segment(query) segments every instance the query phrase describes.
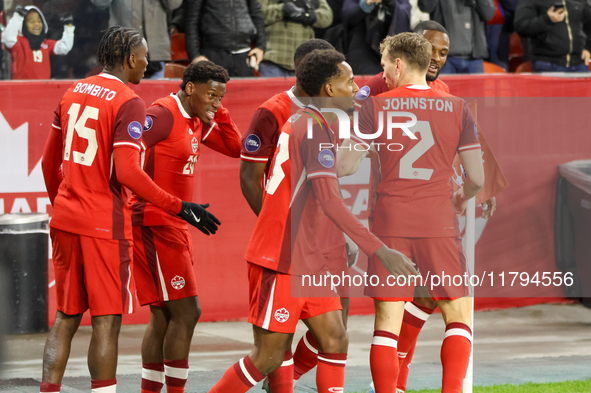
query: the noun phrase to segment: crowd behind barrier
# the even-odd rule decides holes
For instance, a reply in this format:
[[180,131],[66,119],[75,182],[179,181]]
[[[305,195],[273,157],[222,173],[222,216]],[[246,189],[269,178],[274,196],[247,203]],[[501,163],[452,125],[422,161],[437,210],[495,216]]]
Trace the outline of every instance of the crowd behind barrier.
[[[429,18],[440,23],[447,29],[451,44],[443,73],[467,73],[536,71],[545,72],[587,72],[591,51],[591,6],[587,0],[568,0],[561,6],[552,0],[234,0],[231,4],[216,0],[164,0],[160,1],[134,0],[4,0],[1,4],[0,22],[2,26],[1,79],[49,79],[77,79],[99,72],[96,54],[100,33],[110,26],[121,25],[139,30],[148,42],[151,58],[145,78],[159,79],[168,76],[176,76],[183,66],[193,61],[208,59],[227,68],[231,76],[294,76],[293,55],[298,44],[315,37],[325,39],[346,56],[356,74],[374,74],[381,71],[379,45],[386,36],[412,30],[420,21]],[[28,24],[30,19],[39,19],[44,27],[30,34]],[[44,66],[43,72],[31,72],[36,67]]]
[[[500,166],[511,185],[497,197],[498,211],[490,221],[477,220],[476,274],[482,276],[485,272],[518,271],[532,275],[536,272],[558,272],[554,259],[554,200],[558,164],[588,157],[591,135],[586,128],[590,121],[587,109],[591,99],[591,78],[581,76],[574,78],[508,74],[487,76],[445,76],[444,80],[456,95],[477,100],[478,106],[477,117]],[[223,224],[216,236],[206,237],[194,232],[195,269],[203,312],[203,321],[243,319],[247,316],[247,295],[246,264],[243,257],[256,218],[242,196],[239,183],[239,162],[204,149],[196,167],[195,200],[209,202]],[[40,161],[57,102],[73,81],[0,81],[0,138],[3,142],[0,146],[0,213],[33,211],[52,213],[41,173]],[[246,132],[253,112],[260,104],[273,95],[292,86],[294,78],[275,78],[262,81],[257,79],[229,81],[224,102],[242,133]],[[476,307],[481,309],[520,306],[550,301],[564,301],[564,290],[561,286],[500,287],[498,282],[477,288]],[[346,203],[360,219],[367,219],[368,185],[345,180],[343,184]],[[148,103],[178,90],[178,81],[145,81],[132,88]],[[371,300],[366,298],[353,298],[351,304],[351,314],[368,314],[374,309]],[[145,323],[150,315],[146,307],[124,318],[125,323]],[[50,324],[55,313],[54,291],[50,289]],[[360,260],[356,268],[349,271],[354,274],[365,269],[364,261]],[[357,82],[361,87],[368,78],[358,77]],[[53,280],[53,268],[50,263],[50,288]]]

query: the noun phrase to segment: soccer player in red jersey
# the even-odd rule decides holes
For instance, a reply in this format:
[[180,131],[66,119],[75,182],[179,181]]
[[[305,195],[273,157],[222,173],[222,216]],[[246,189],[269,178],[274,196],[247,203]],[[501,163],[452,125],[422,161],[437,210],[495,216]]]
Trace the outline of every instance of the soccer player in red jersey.
[[[398,352],[400,363],[400,369],[397,388],[402,392],[406,391],[407,380],[410,366],[419,334],[427,319],[437,309],[437,304],[431,298],[427,289],[423,286],[416,286],[414,300],[405,304],[405,313],[398,343]],[[446,61],[449,50],[450,42],[447,30],[437,22],[429,20],[421,22],[415,27],[414,32],[421,35],[431,43],[432,49],[431,62],[427,72],[426,79],[431,89],[450,93],[449,87],[438,76]],[[389,90],[382,72],[370,79],[361,90],[365,97],[378,95]],[[483,212],[482,218],[490,218],[496,210],[496,200],[493,196],[485,202],[482,207],[487,209]],[[378,175],[377,163],[372,160],[372,175]]]
[[[464,212],[468,199],[476,195],[484,183],[483,168],[475,121],[466,103],[448,94],[431,89],[425,81],[432,46],[425,38],[413,33],[405,33],[386,38],[382,46],[382,61],[386,83],[393,89],[377,97],[393,97],[390,102],[417,102],[419,106],[398,115],[406,122],[409,114],[415,117],[416,123],[408,129],[421,137],[414,140],[399,130],[389,137],[384,133],[376,138],[375,143],[404,145],[403,151],[395,152],[385,148],[378,151],[381,167],[381,178],[378,188],[372,231],[387,245],[399,249],[416,262],[423,275],[463,275],[465,271],[465,256],[459,238],[459,226],[456,215]],[[370,365],[376,393],[396,393],[399,364],[397,352],[397,342],[404,313],[404,302],[413,298],[414,285],[406,285],[385,291],[369,286],[365,292],[374,298],[376,312],[374,338],[370,354]],[[431,294],[441,308],[446,326],[446,333],[441,352],[443,371],[443,392],[460,392],[468,365],[471,347],[471,300],[465,286],[455,287],[448,285]],[[363,105],[359,128],[366,134],[373,133],[375,119],[380,115],[377,110],[385,101],[375,102],[369,101]],[[449,181],[452,171],[452,163],[457,150],[467,174],[465,185],[453,194]],[[359,152],[342,150],[338,160],[345,166],[358,161]],[[386,273],[372,257],[368,273],[385,277]],[[367,141],[354,136],[344,144],[359,143],[368,146]]]
[[41,392],[59,392],[70,350],[71,341],[79,325],[83,313],[90,308],[93,330],[88,355],[88,364],[92,380],[92,392],[113,393],[116,389],[116,374],[118,339],[122,315],[133,312],[135,287],[132,278],[132,237],[131,210],[126,204],[129,189],[172,215],[177,214],[195,226],[216,230],[215,220],[201,206],[184,201],[167,193],[158,187],[140,167],[141,136],[145,115],[145,103],[126,85],[139,83],[146,69],[148,49],[146,42],[138,31],[115,26],[107,30],[99,43],[98,58],[104,69],[101,74],[77,82],[65,93],[55,112],[55,119],[43,153],[42,166],[48,194],[54,210],[50,231],[53,243],[53,260],[56,278],[57,308],[56,319],[47,339],[44,352]]
[[[244,393],[281,365],[298,320],[302,319],[318,340],[320,349],[316,383],[319,393],[342,392],[348,340],[340,312],[340,301],[334,297],[292,297],[292,273],[297,277],[303,271],[325,272],[325,262],[316,237],[323,211],[369,255],[376,255],[392,274],[408,275],[416,272],[406,257],[386,247],[359,222],[343,203],[338,187],[335,158],[335,137],[328,125],[336,120],[336,115],[331,113],[324,117],[317,107],[338,107],[347,111],[352,105],[352,98],[358,89],[353,80],[353,74],[343,55],[333,50],[313,52],[306,56],[298,70],[298,83],[311,99],[310,105],[296,113],[282,129],[271,165],[270,176],[265,189],[262,207],[245,256],[248,262],[250,289],[250,311],[249,320],[253,325],[255,347],[250,354],[228,369],[221,380],[211,389],[211,393]],[[306,137],[308,120],[314,123],[311,140]],[[321,143],[332,144],[332,148],[320,149]],[[328,286],[325,293],[331,293]],[[336,97],[344,98],[335,102]]]
[[[201,313],[193,267],[192,241],[186,222],[165,212],[160,208],[134,195],[130,202],[133,206],[134,270],[138,298],[141,305],[150,305],[151,316],[142,344],[142,359],[143,363],[141,393],[159,393],[166,382],[168,393],[183,393],[189,372],[188,359],[193,332]],[[145,172],[164,190],[184,200],[192,200],[194,187],[194,169],[203,145],[231,157],[239,158],[241,136],[228,111],[221,104],[229,77],[225,69],[209,61],[202,61],[190,65],[184,72],[180,91],[155,101],[148,109],[144,127],[143,140],[148,149],[145,155]]]
[[[250,124],[248,132],[243,135],[242,144],[240,174],[242,193],[255,213],[259,214],[262,204],[264,184],[269,174],[270,160],[273,156],[281,129],[292,114],[293,108],[301,108],[305,105],[300,99],[307,101],[308,96],[296,82],[295,86],[290,90],[277,94],[262,104],[253,117]],[[280,368],[270,374],[264,386],[268,383],[270,390],[274,393],[280,393],[293,391],[293,382],[317,365],[318,344],[312,333],[308,331],[301,339],[297,346],[296,352],[292,356],[291,343]],[[336,274],[345,269],[347,258],[344,235],[334,224],[331,220],[325,217],[319,230],[320,243],[332,275]],[[335,49],[332,45],[322,39],[311,39],[301,44],[295,51],[294,58],[296,73],[300,63],[306,55],[314,50],[324,50]],[[349,301],[348,297],[341,296],[341,304],[343,308],[343,317],[346,325]],[[339,287],[339,294],[343,295],[343,290]]]

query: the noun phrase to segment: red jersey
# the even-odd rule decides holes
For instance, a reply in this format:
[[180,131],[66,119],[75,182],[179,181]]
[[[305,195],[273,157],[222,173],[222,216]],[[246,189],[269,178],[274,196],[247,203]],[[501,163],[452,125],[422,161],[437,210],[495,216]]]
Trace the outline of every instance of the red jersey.
[[[377,200],[374,211],[373,232],[378,236],[401,237],[444,237],[456,235],[454,207],[452,201],[452,189],[450,178],[453,173],[452,164],[456,152],[480,148],[475,120],[467,104],[463,100],[442,92],[434,90],[427,86],[407,85],[379,95],[379,105],[374,105],[375,101],[367,101],[363,106],[359,122],[361,132],[367,134],[373,133],[377,128],[374,123],[378,116],[385,116],[379,112],[384,105],[392,105],[388,111],[401,111],[400,117],[394,117],[393,121],[401,123],[409,121],[409,116],[403,113],[410,112],[416,116],[417,122],[410,130],[418,139],[412,139],[399,128],[393,128],[391,139],[387,137],[386,126],[380,136],[373,141],[377,148],[380,164],[380,181],[377,187]],[[360,143],[370,142],[352,135],[354,141]]]
[[[312,274],[320,271],[326,266],[318,241],[318,230],[324,214],[317,197],[313,194],[311,180],[325,178],[337,180],[335,159],[336,153],[334,132],[330,129],[321,113],[315,108],[310,106],[299,111],[283,126],[272,162],[269,180],[266,185],[263,201],[263,205],[245,255],[247,261],[281,273],[304,274]],[[340,203],[339,224],[351,230],[353,238],[368,255],[373,255],[383,244],[368,232],[363,226],[347,209],[339,196],[335,201]],[[307,126],[309,118],[313,121],[312,138],[307,137]],[[328,149],[321,146],[333,146]]]
[[[180,100],[175,93],[156,101],[147,109],[143,135],[143,141],[148,149],[145,153],[144,164],[144,169],[153,181],[165,191],[185,201],[193,200],[194,180],[194,169],[199,157],[202,144],[229,156],[239,157],[241,135],[230,117],[228,110],[220,106],[212,123],[204,125],[200,119],[191,117],[184,109]],[[171,215],[160,208],[140,198],[134,194],[129,204],[133,206],[133,225],[147,226],[168,225],[183,228],[187,228],[187,222],[178,217]]]
[[[371,96],[373,97],[383,93],[389,91],[388,87],[383,77],[383,72],[380,73],[369,79],[368,82],[359,90],[362,90],[365,97]],[[430,87],[434,90],[442,91],[449,94],[450,92],[448,85],[440,79],[438,77],[436,80],[428,83]],[[364,92],[363,90],[367,85],[367,88]]]
[[55,118],[52,125],[55,130],[62,133],[63,147],[62,166],[63,180],[60,184],[54,203],[54,213],[50,226],[64,231],[92,237],[111,239],[132,239],[131,212],[126,205],[128,190],[119,183],[113,161],[113,149],[118,146],[129,146],[141,150],[142,125],[145,118],[145,104],[132,90],[116,77],[103,73],[77,82],[65,93],[55,112]]
[[[244,135],[242,139],[241,152],[241,159],[245,161],[256,162],[268,162],[273,156],[282,127],[292,115],[292,111],[305,107],[293,94],[292,89],[277,94],[269,99],[260,106],[255,113],[252,119],[248,130]],[[270,165],[267,165],[265,172],[265,179],[268,178]]]
[[16,44],[11,48],[8,49],[12,57],[12,79],[50,79],[51,75],[50,60],[50,56],[54,55],[55,40],[45,39],[41,45],[40,49],[35,51],[31,50],[28,40],[22,36],[18,36]]
[[[298,108],[302,108],[305,106],[294,95],[291,89],[274,96],[262,104],[255,113],[251,121],[248,132],[243,136],[241,148],[241,159],[245,161],[254,162],[267,162],[263,180],[263,188],[266,180],[269,176],[270,160],[273,156],[282,127],[286,124],[287,120],[292,116],[292,111]],[[345,245],[345,238],[331,220],[325,217],[319,234],[321,237],[321,245],[324,252],[327,253]]]

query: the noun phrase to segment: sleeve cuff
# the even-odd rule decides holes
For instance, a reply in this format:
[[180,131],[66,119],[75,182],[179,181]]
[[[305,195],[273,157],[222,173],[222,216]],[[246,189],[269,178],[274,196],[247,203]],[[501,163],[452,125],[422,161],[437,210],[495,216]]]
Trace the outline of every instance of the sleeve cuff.
[[481,149],[481,145],[478,143],[474,144],[465,145],[458,147],[458,151],[460,152],[477,149]]

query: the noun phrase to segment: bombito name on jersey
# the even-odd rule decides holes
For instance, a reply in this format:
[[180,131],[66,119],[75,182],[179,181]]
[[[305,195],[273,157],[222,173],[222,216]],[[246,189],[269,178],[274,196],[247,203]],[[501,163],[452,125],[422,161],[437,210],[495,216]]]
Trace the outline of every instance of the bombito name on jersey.
[[453,100],[429,98],[409,97],[407,98],[379,98],[381,104],[383,102],[382,110],[409,110],[416,109],[427,110],[425,109],[447,112],[453,112]]
[[83,83],[78,83],[72,92],[77,93],[88,94],[92,96],[100,98],[104,98],[108,101],[110,101],[116,96],[116,92],[102,86],[93,84]]

